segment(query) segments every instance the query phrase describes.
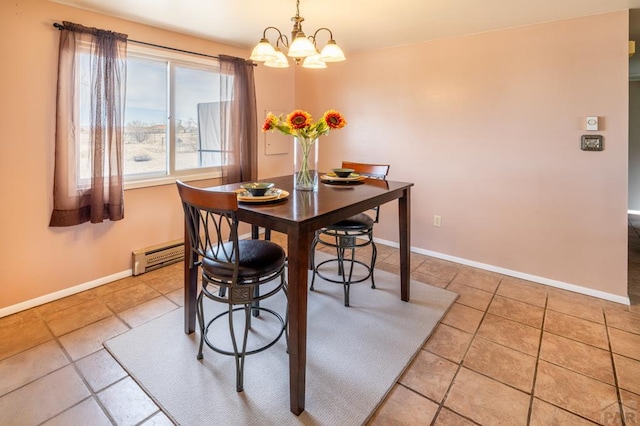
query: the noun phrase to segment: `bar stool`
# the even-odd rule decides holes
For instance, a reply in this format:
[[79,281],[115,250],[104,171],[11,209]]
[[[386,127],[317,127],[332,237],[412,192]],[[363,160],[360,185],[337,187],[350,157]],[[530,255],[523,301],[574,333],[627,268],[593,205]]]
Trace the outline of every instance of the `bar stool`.
[[[287,284],[285,278],[286,252],[278,244],[263,240],[239,240],[236,212],[238,208],[236,192],[216,192],[193,187],[177,181],[178,191],[182,201],[191,250],[190,262],[198,264],[202,270],[202,288],[197,298],[197,314],[200,330],[200,340],[197,359],[203,359],[203,344],[220,354],[234,356],[236,367],[236,391],[243,391],[243,377],[245,357],[265,350],[274,345],[287,330],[287,313],[281,314],[272,309],[260,306],[259,302],[282,291],[287,297]],[[275,329],[267,329],[270,335],[248,350],[249,331],[252,327],[252,312],[256,317],[258,312],[271,315],[277,325]],[[211,327],[218,319],[227,319],[233,350],[224,349],[207,336]],[[227,309],[211,319],[205,319],[204,297],[227,305]],[[236,312],[243,314],[243,326],[239,333],[233,319]]]
[[[344,305],[349,307],[349,295],[350,285],[371,279],[371,287],[375,289],[374,270],[377,254],[377,249],[373,239],[373,226],[379,219],[379,206],[372,209],[375,213],[373,218],[365,213],[361,213],[316,231],[311,248],[311,257],[310,261],[312,272],[312,279],[310,290],[315,291],[314,287],[316,275],[327,281],[344,285]],[[343,161],[341,167],[353,169],[355,173],[375,179],[385,179],[389,171],[390,165],[358,163]],[[315,250],[318,244],[336,249],[336,257],[315,264]],[[369,264],[355,259],[356,249],[369,246],[370,244],[372,248],[372,255]],[[337,273],[341,277],[339,280],[329,277],[320,270],[321,266],[333,263],[337,264]],[[353,280],[353,272],[356,263],[366,268],[367,274],[362,278]],[[348,266],[348,274],[344,272]],[[350,251],[350,257],[345,255]]]

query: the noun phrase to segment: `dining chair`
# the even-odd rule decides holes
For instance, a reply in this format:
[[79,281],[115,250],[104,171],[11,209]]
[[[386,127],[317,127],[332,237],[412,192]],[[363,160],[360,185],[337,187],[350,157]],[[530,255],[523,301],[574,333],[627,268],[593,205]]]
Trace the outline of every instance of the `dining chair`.
[[[377,249],[373,239],[373,227],[379,220],[379,207],[372,208],[373,216],[363,212],[316,231],[311,248],[311,260],[312,278],[310,290],[314,291],[316,274],[327,281],[344,285],[344,305],[349,307],[349,299],[350,285],[371,279],[371,288],[375,288],[374,269],[377,256]],[[372,164],[343,161],[342,168],[353,169],[355,173],[374,179],[385,179],[389,171],[390,166],[385,164]],[[336,249],[336,257],[315,264],[315,250],[318,244]],[[369,265],[355,258],[356,250],[371,245],[371,257]],[[320,269],[324,265],[332,264],[337,263],[337,272],[340,279],[335,279],[330,277]],[[363,278],[353,279],[353,271],[356,264],[362,265],[366,269],[367,273]],[[349,273],[345,274],[345,263],[348,267]],[[350,257],[346,256],[347,251],[350,251]]]
[[[196,307],[200,333],[200,339],[197,359],[203,359],[203,344],[220,354],[234,356],[236,367],[236,391],[243,392],[243,377],[245,357],[262,351],[274,345],[287,331],[287,303],[283,315],[274,310],[260,305],[260,301],[282,292],[287,298],[287,285],[285,277],[286,254],[282,247],[271,241],[253,239],[241,240],[238,236],[238,221],[236,214],[238,207],[236,192],[217,192],[190,186],[178,180],[176,184],[182,202],[190,248],[189,264],[201,266],[202,287],[197,297]],[[212,325],[218,320],[224,318],[228,320],[230,342],[226,340],[228,348],[224,348],[222,340],[214,342],[209,336]],[[269,314],[271,319],[277,324],[275,329],[260,330],[250,335],[252,328],[252,315],[257,317],[259,313]],[[211,318],[205,319],[204,298],[227,305],[226,309]],[[252,348],[247,343],[254,335],[257,340],[252,342]],[[233,319],[237,312],[240,316]]]

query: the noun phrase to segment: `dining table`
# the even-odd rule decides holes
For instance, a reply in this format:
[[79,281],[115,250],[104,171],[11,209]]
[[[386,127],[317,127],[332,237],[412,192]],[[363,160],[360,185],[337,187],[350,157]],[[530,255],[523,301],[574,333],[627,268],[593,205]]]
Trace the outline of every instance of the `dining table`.
[[[265,202],[239,202],[236,214],[239,221],[252,225],[254,231],[258,227],[287,234],[288,270],[287,274],[288,288],[289,365],[290,411],[299,416],[305,408],[307,337],[308,276],[310,264],[310,248],[316,230],[397,199],[398,211],[398,238],[400,263],[399,296],[402,301],[410,301],[410,194],[413,183],[374,179],[343,182],[338,181],[320,182],[316,190],[295,190],[293,175],[260,179],[261,182],[272,182],[276,188],[288,196]],[[185,243],[184,278],[184,332],[189,334],[195,331],[198,265],[191,262],[190,249]],[[236,183],[206,188],[215,191],[237,191],[242,183]]]

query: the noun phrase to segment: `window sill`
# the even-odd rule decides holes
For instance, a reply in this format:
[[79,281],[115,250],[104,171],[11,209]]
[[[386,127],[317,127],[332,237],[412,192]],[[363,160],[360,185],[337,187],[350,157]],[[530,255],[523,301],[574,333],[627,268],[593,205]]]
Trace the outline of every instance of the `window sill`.
[[220,172],[209,172],[207,173],[202,173],[183,175],[166,176],[136,180],[127,182],[124,183],[124,191],[129,190],[150,187],[168,185],[174,185],[177,179],[184,182],[188,182],[202,180],[218,179],[222,176]]

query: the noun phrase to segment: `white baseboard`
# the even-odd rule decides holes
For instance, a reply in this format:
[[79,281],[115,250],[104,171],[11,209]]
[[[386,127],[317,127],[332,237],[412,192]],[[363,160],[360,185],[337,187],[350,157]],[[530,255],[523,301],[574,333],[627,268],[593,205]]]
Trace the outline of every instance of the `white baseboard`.
[[[525,273],[465,259],[415,247],[411,247],[412,252],[429,256],[497,273],[534,282],[553,287],[591,296],[627,305],[630,305],[630,300],[628,296],[621,296],[596,290],[581,286]],[[394,242],[378,239],[373,239],[377,243],[397,248],[399,244]]]
[[[0,318],[28,309],[47,303],[85,291],[120,279],[134,275],[132,270],[126,270],[121,272],[120,272],[68,288],[32,299],[13,305],[4,308],[0,308]],[[240,239],[247,239],[251,238],[251,234],[247,233],[239,236]],[[261,227],[260,233],[264,233],[264,231]]]
[[103,277],[81,284],[48,294],[0,309],[0,318],[28,309],[47,303],[85,291],[126,277],[132,276],[132,270],[127,270],[118,273]]
[[[623,304],[630,305],[629,297],[620,296],[572,284],[502,268],[428,250],[412,247],[411,251],[417,253],[453,262],[526,280],[591,296]],[[107,276],[39,297],[0,309],[0,318],[84,291],[124,278],[132,276],[132,270],[126,270],[121,272]],[[398,248],[398,243],[375,238],[376,243]],[[241,235],[240,239],[250,238],[250,234]]]

